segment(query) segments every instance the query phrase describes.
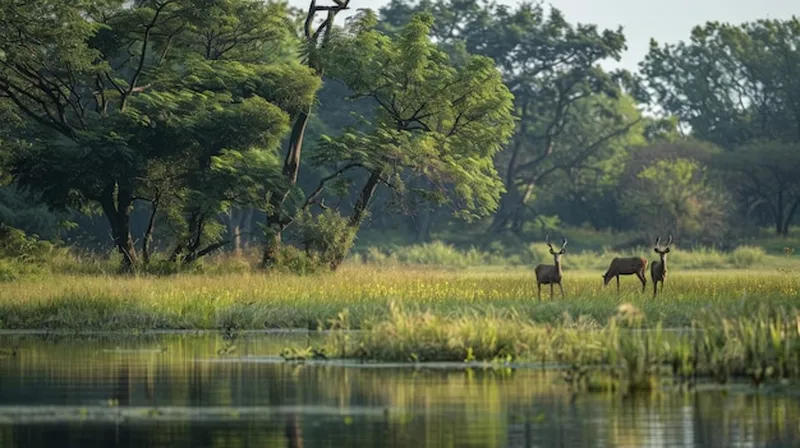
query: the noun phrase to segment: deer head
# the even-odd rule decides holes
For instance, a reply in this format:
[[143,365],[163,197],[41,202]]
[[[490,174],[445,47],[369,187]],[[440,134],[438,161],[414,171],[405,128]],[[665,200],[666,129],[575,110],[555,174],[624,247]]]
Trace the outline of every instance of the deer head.
[[660,235],[657,239],[655,243],[654,251],[660,255],[663,260],[665,255],[671,251],[670,246],[673,240],[673,236],[670,234],[667,241],[666,245],[662,246],[660,244],[660,240],[661,242]]
[[551,243],[548,235],[546,235],[545,241],[549,249],[550,254],[554,256],[555,263],[559,265],[560,261],[561,255],[565,254],[565,248],[568,242],[566,238],[562,238],[562,245],[559,251],[555,251]]

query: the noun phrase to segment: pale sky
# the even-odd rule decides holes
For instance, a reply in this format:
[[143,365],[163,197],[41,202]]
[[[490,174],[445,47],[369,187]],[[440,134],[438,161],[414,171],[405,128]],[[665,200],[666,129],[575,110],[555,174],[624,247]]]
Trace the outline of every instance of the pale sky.
[[[761,18],[780,19],[788,19],[795,15],[800,15],[800,0],[688,0],[648,1],[626,0],[550,0],[548,3],[561,10],[570,23],[595,23],[601,27],[616,29],[617,26],[622,25],[627,41],[628,51],[624,54],[620,64],[624,68],[634,70],[647,51],[649,39],[653,37],[661,43],[687,40],[692,27],[712,20],[736,24]],[[386,2],[379,0],[350,0],[350,6],[353,11],[362,8],[370,8],[376,10]],[[290,4],[304,9],[308,7],[308,0],[289,0]],[[512,5],[520,2],[510,0],[499,0],[500,3]],[[324,4],[326,0],[320,0],[318,4]]]

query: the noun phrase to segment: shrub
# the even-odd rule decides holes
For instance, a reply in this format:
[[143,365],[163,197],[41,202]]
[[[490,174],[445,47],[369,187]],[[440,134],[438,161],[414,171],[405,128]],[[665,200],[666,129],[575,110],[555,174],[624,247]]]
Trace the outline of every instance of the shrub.
[[316,254],[310,254],[293,246],[285,245],[278,250],[272,269],[279,272],[301,275],[317,273],[324,269],[325,265],[320,260]]
[[752,246],[739,246],[729,254],[730,263],[737,267],[750,267],[759,263],[763,262],[764,258],[766,254],[763,248]]
[[319,263],[326,264],[335,269],[344,259],[352,247],[355,239],[355,230],[349,225],[348,220],[335,211],[328,209],[315,217],[308,212],[301,212],[296,221],[297,228],[307,255],[317,258]]

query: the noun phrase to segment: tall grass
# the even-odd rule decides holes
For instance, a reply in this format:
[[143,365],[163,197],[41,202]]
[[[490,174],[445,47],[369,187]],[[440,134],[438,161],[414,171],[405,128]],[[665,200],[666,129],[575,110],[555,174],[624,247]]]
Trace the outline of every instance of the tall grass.
[[[395,247],[385,250],[371,247],[362,253],[354,256],[351,262],[382,266],[412,266],[419,265],[457,267],[461,268],[494,266],[501,267],[535,265],[541,263],[552,263],[552,257],[549,253],[547,246],[541,243],[530,244],[522,254],[504,255],[509,252],[500,247],[491,251],[482,251],[476,248],[459,249],[452,245],[439,242],[417,245]],[[774,268],[784,266],[800,267],[800,257],[781,255],[768,255],[762,248],[754,246],[740,246],[732,251],[726,252],[711,248],[697,248],[693,250],[677,250],[671,253],[668,260],[672,268],[683,269]],[[611,259],[618,257],[642,256],[655,260],[651,250],[647,248],[625,251],[599,251],[587,250],[572,252],[569,248],[562,260],[564,270],[606,270]]]
[[[387,318],[367,325],[364,331],[355,334],[334,330],[328,337],[327,348],[334,356],[385,361],[496,361],[522,360],[568,364],[567,379],[576,385],[591,386],[590,368],[602,368],[616,378],[625,380],[626,386],[633,389],[655,389],[660,378],[666,376],[683,380],[703,375],[724,383],[731,377],[749,378],[756,385],[770,379],[800,379],[800,313],[795,309],[769,309],[763,306],[751,316],[725,317],[723,313],[713,312],[699,314],[685,331],[664,331],[660,324],[641,332],[646,315],[631,303],[625,303],[601,326],[595,321],[583,319],[576,321],[567,316],[553,325],[537,323],[513,311],[507,311],[454,318],[406,310],[393,303]],[[348,315],[344,312],[336,320],[335,330],[349,329]]]
[[549,300],[549,288],[543,288],[543,301],[538,302],[532,269],[509,268],[504,270],[450,270],[433,267],[383,267],[348,265],[336,272],[304,276],[285,274],[242,273],[209,275],[181,274],[169,277],[100,275],[96,276],[55,274],[32,277],[3,285],[0,289],[0,328],[87,329],[218,329],[311,328],[324,327],[344,309],[348,309],[352,328],[360,328],[368,320],[379,320],[390,316],[390,303],[394,302],[408,309],[449,319],[486,315],[512,309],[520,316],[538,323],[557,323],[565,313],[575,319],[583,315],[602,323],[615,314],[620,301],[628,301],[640,308],[653,322],[661,320],[665,326],[686,326],[700,313],[714,309],[730,317],[749,316],[763,306],[774,308],[796,306],[800,289],[800,277],[790,272],[733,270],[717,271],[671,271],[663,296],[653,299],[650,290],[642,294],[638,281],[631,277],[622,278],[621,296],[617,298],[615,286],[603,287],[599,271],[567,271],[564,281],[565,298],[561,300],[557,287],[554,300]]

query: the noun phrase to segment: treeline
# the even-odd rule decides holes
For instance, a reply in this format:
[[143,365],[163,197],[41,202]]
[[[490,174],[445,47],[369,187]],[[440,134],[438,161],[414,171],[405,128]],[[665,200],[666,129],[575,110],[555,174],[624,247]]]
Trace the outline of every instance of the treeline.
[[626,46],[623,31],[571,23],[557,10],[527,3],[514,8],[469,0],[423,2],[393,1],[376,13],[361,9],[340,28],[333,21],[342,11],[360,7],[354,3],[312,4],[303,12],[281,3],[250,0],[83,0],[70,3],[34,0],[0,4],[0,172],[5,186],[0,191],[0,221],[7,226],[92,249],[115,247],[126,269],[148,264],[157,250],[166,262],[189,263],[217,250],[259,248],[263,267],[309,258],[335,268],[343,261],[359,231],[365,227],[412,242],[449,234],[477,242],[508,238],[521,240],[566,226],[641,233],[642,237],[672,232],[684,241],[716,245],[767,225],[786,236],[800,204],[800,20],[760,20],[740,25],[710,23],[696,28],[687,41],[674,44],[653,43],[638,73],[604,70],[599,63],[620,57]]

